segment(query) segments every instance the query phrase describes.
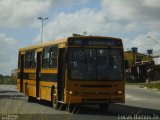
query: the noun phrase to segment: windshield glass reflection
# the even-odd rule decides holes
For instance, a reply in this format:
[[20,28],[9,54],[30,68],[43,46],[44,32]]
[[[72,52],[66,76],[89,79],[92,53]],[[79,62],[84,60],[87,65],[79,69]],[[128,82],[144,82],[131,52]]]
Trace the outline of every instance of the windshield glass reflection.
[[122,63],[123,65],[122,58],[122,51],[119,49],[97,49],[79,48],[80,49],[74,48],[70,48],[69,57],[69,73],[70,79],[79,80],[109,80],[113,79],[115,80],[119,80],[123,79],[123,68]]

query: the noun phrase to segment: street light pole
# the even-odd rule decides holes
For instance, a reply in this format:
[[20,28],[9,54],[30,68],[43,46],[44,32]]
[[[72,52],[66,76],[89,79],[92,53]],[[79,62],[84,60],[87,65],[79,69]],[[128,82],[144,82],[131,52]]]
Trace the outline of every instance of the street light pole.
[[41,43],[42,45],[43,35],[43,21],[48,19],[49,18],[45,18],[39,17],[40,18],[36,18],[42,21],[42,25],[41,36]]

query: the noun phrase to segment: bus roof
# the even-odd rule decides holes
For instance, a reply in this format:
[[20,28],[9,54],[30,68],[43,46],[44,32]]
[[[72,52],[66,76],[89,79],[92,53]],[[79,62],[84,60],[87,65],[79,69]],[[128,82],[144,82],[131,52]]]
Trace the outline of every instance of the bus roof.
[[51,45],[62,43],[68,42],[67,41],[68,38],[63,38],[61,39],[54,40],[47,42],[45,42],[41,44],[29,46],[28,47],[20,48],[19,51],[24,51],[32,49],[41,48]]
[[83,37],[88,38],[105,38],[117,40],[122,40],[119,38],[106,36],[76,36],[74,37],[68,37],[71,38],[85,38]]
[[19,51],[24,51],[34,49],[42,48],[48,46],[62,43],[66,43],[68,39],[73,38],[107,38],[117,40],[122,40],[119,38],[104,36],[75,36],[73,37],[64,38],[60,39],[54,40],[47,42],[41,43],[43,44],[34,45],[22,48],[19,49]]

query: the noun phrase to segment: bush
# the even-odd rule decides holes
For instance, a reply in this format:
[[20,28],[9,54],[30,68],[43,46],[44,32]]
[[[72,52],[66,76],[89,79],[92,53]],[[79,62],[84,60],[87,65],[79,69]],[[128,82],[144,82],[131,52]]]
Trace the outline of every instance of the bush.
[[147,84],[142,86],[142,87],[146,87],[152,89],[156,89],[160,90],[160,83],[149,83]]
[[11,84],[16,84],[16,79],[9,76],[2,76],[4,77],[0,76],[0,84],[4,84],[11,85],[9,84],[13,85]]

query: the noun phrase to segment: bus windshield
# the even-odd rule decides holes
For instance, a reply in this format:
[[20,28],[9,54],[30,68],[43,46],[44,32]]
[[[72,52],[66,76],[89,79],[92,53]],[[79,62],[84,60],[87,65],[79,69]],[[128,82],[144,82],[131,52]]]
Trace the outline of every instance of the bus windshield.
[[69,53],[69,78],[72,80],[122,80],[123,78],[123,54],[122,49],[115,49],[109,48],[111,49],[88,48],[70,48]]

